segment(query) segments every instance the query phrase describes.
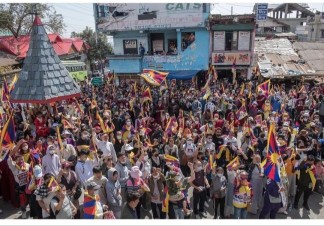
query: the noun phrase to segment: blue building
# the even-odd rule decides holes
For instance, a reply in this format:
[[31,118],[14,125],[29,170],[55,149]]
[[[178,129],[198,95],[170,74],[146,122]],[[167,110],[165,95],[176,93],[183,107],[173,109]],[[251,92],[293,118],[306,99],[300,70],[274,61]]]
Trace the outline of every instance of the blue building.
[[196,3],[172,3],[150,4],[115,4],[110,3],[106,4],[94,4],[94,11],[97,31],[113,36],[114,48],[114,55],[108,56],[110,70],[115,72],[119,79],[125,79],[130,78],[132,79],[141,78],[137,75],[144,69],[151,69],[170,72],[168,78],[189,79],[195,75],[199,71],[208,69],[210,53],[209,43],[210,37],[207,27],[210,13],[210,4]]

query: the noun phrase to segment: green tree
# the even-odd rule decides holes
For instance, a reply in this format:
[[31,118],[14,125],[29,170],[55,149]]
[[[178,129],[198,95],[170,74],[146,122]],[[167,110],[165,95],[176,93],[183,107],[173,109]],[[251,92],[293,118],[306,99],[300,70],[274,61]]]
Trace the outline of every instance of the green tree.
[[113,49],[110,43],[109,43],[106,35],[101,33],[97,33],[93,31],[93,29],[86,27],[83,31],[79,33],[73,32],[71,34],[71,38],[79,37],[80,38],[90,45],[90,49],[87,54],[88,59],[91,63],[92,62],[97,59],[102,59],[113,53]]
[[65,25],[63,21],[63,17],[61,14],[57,14],[53,6],[49,4],[39,4],[17,3],[8,3],[4,4],[0,4],[0,29],[9,30],[16,39],[19,35],[28,34],[32,27],[34,15],[36,12],[40,18],[41,18],[45,28],[49,33],[55,33],[62,34],[65,29]]

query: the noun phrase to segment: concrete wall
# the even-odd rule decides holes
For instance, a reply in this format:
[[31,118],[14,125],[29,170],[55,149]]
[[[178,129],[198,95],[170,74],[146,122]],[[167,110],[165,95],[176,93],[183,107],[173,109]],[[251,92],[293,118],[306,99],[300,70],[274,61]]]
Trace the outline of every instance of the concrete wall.
[[290,18],[292,19],[286,18],[288,19],[278,19],[279,21],[289,25],[290,27],[290,32],[294,32],[293,33],[296,31],[296,27],[300,26],[301,22],[306,22],[307,20],[307,18]]
[[140,58],[123,58],[119,59],[115,58],[116,59],[110,59],[110,71],[114,71],[116,73],[140,73],[142,70],[142,59]]

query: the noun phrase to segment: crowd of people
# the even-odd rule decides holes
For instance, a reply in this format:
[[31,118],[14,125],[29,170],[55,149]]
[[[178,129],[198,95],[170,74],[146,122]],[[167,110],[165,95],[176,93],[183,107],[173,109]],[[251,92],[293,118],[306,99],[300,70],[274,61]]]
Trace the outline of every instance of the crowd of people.
[[[316,192],[322,196],[324,175],[323,159],[324,86],[298,82],[294,84],[281,82],[277,83],[271,82],[268,93],[256,88],[259,84],[257,80],[232,82],[224,79],[210,81],[208,96],[197,80],[193,82],[168,81],[168,87],[151,87],[150,96],[143,96],[148,85],[121,81],[118,86],[108,82],[102,87],[94,87],[88,82],[81,83],[82,92],[80,97],[47,105],[32,105],[28,104],[14,105],[3,103],[2,128],[10,117],[9,110],[13,106],[16,139],[13,148],[2,148],[0,168],[0,191],[5,200],[10,200],[21,209],[22,218],[27,218],[26,207],[30,207],[29,217],[36,219],[142,219],[144,213],[150,210],[154,219],[174,219],[207,218],[207,209],[212,205],[214,219],[246,219],[249,213],[263,219],[269,217],[274,220],[278,213],[286,214],[301,207],[299,202],[303,194],[302,208],[309,210],[308,198]],[[275,161],[269,156],[269,128],[273,128],[277,150]],[[267,171],[263,161],[271,158],[280,173],[279,182]]]

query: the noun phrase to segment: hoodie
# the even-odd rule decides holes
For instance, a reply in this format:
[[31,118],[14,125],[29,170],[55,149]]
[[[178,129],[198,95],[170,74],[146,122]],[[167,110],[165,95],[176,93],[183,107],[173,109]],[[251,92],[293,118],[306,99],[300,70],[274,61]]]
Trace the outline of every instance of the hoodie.
[[118,180],[122,188],[125,188],[126,186],[126,181],[128,180],[129,176],[129,171],[130,171],[128,167],[126,166],[128,165],[124,166],[118,161],[115,167],[116,171],[117,169],[118,175]]
[[61,164],[59,156],[57,154],[53,154],[52,157],[49,152],[49,148],[53,145],[49,145],[47,148],[46,153],[42,160],[42,169],[43,175],[50,173],[55,176],[55,178],[57,177],[61,169]]
[[108,181],[106,184],[106,191],[108,203],[108,205],[111,211],[113,211],[114,214],[117,219],[120,214],[122,207],[121,187],[121,186],[118,180],[117,181],[113,180],[113,173],[118,171],[114,168],[112,168],[108,170]]

